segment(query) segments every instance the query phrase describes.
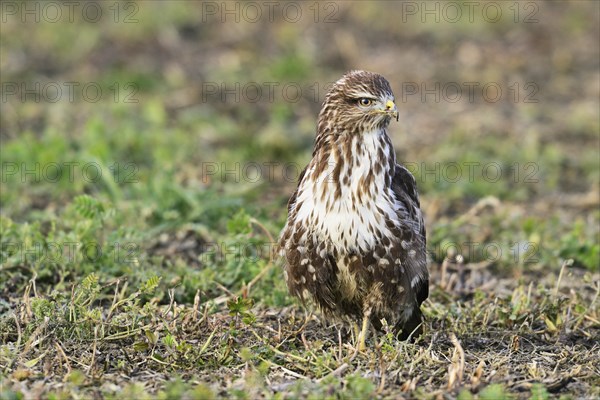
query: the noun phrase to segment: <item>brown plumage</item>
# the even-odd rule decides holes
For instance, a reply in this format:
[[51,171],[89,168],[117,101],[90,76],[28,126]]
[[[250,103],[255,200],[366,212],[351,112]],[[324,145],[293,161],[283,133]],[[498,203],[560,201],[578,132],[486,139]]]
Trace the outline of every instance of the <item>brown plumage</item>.
[[279,244],[285,260],[284,274],[290,293],[304,301],[312,301],[327,315],[353,321],[362,320],[359,348],[363,349],[369,321],[380,330],[384,318],[403,338],[420,333],[421,316],[420,305],[428,297],[428,273],[426,265],[425,230],[415,180],[407,169],[396,163],[395,153],[386,129],[393,117],[398,118],[393,93],[387,80],[378,74],[362,71],[351,71],[336,82],[327,94],[319,115],[316,140],[311,161],[300,176],[297,188],[288,202],[288,220],[281,234]]

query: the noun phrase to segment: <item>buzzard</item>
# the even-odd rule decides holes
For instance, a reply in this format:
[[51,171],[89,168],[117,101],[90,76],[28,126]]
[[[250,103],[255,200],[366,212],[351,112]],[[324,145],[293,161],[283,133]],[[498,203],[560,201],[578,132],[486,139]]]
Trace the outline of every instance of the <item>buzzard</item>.
[[392,118],[398,119],[398,112],[389,82],[379,74],[363,71],[351,71],[338,80],[327,93],[318,118],[316,139],[311,160],[299,177],[298,186],[288,202],[288,219],[279,239],[280,253],[285,258],[284,275],[290,293],[305,302],[315,303],[324,315],[354,322],[363,320],[358,339],[358,350],[364,350],[369,323],[381,331],[383,318],[403,340],[421,333],[421,304],[428,296],[428,278],[425,229],[415,179],[407,169],[396,162],[395,152],[386,130]]

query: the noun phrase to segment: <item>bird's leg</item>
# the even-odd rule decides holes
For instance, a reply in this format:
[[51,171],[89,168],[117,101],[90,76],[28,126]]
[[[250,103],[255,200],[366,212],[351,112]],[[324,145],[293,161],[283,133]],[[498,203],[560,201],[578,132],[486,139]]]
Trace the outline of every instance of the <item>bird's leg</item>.
[[369,309],[366,309],[363,315],[362,328],[359,334],[358,339],[358,350],[361,351],[365,351],[366,349],[366,343],[365,343],[368,330],[369,326],[371,312],[371,308],[367,308]]

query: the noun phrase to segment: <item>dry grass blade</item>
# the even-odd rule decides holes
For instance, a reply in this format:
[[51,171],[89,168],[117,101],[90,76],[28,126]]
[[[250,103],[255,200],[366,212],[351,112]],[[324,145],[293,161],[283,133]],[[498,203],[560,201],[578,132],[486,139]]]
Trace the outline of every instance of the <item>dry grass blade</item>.
[[262,277],[268,273],[272,267],[276,256],[273,254],[276,244],[272,235],[264,225],[254,218],[250,218],[250,223],[255,225],[261,228],[265,235],[269,238],[270,248],[270,253],[268,262],[262,269],[245,287],[241,289],[241,293],[244,293],[247,298],[250,294],[250,291],[253,286],[262,279]]
[[462,384],[465,365],[465,354],[463,349],[455,334],[451,332],[450,338],[454,348],[451,365],[449,366],[448,373],[448,383],[447,388],[450,390],[454,389]]

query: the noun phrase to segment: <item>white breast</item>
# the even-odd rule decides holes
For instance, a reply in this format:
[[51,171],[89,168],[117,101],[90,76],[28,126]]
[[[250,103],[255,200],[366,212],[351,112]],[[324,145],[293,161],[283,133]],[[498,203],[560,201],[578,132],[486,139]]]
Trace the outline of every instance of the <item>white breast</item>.
[[[342,184],[341,197],[335,198],[337,184],[333,180],[333,171],[337,162],[334,154],[330,154],[329,165],[318,178],[313,175],[314,166],[307,171],[297,198],[297,220],[303,221],[318,241],[326,241],[339,249],[363,251],[373,248],[378,242],[373,230],[378,229],[384,234],[390,234],[385,223],[386,216],[394,221],[398,221],[397,209],[401,206],[396,203],[390,187],[385,187],[385,175],[391,173],[386,164],[375,177],[370,187],[368,196],[362,195],[362,202],[357,201],[361,178],[366,177],[377,163],[381,164],[382,160],[378,159],[378,152],[381,147],[387,157],[393,157],[393,150],[382,137],[384,131],[364,133],[361,138],[362,154],[353,167],[350,162],[344,162],[340,178],[349,173],[350,180],[348,185]],[[353,151],[358,147],[356,142],[359,138],[355,137],[351,147]],[[325,197],[321,197],[325,186]]]

